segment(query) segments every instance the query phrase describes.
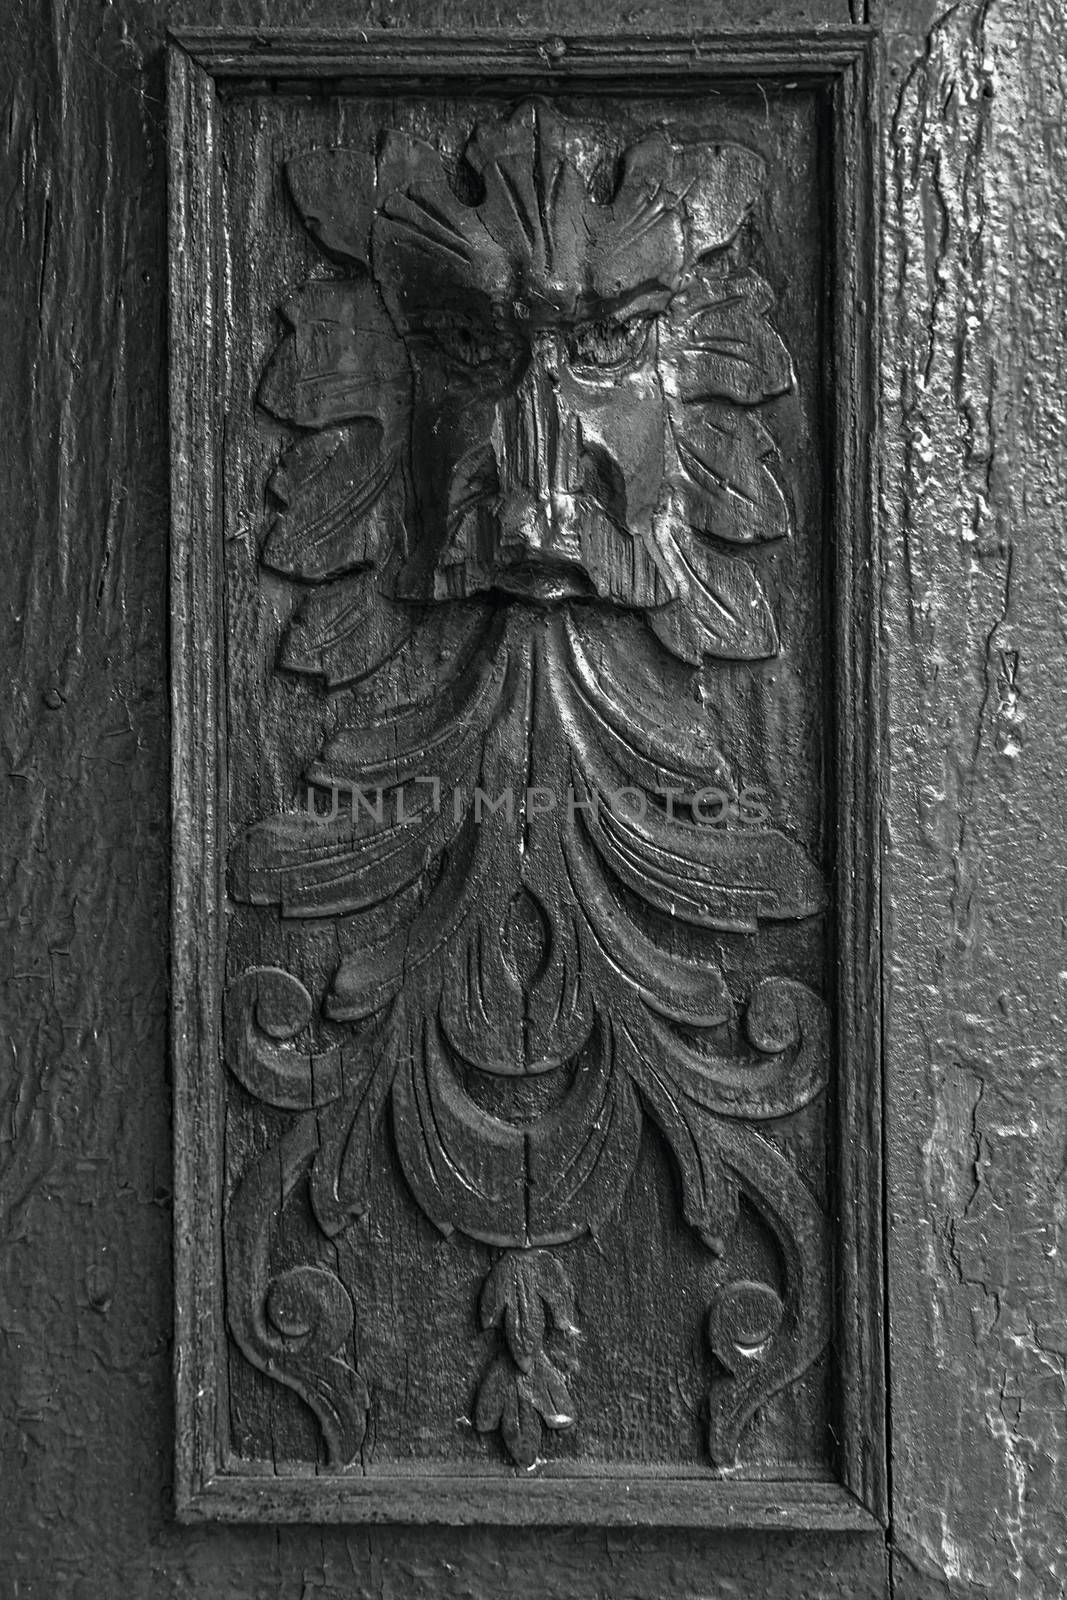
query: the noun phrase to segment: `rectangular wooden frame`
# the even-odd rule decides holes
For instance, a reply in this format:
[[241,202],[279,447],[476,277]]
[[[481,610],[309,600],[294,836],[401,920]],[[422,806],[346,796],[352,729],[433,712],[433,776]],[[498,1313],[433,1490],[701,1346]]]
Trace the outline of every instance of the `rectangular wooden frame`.
[[[878,555],[873,508],[876,407],[875,134],[872,107],[873,37],[859,27],[809,33],[594,37],[188,30],[173,34],[168,45],[170,193],[172,864],[172,1050],[175,1113],[176,1493],[178,1516],[187,1521],[565,1524],[875,1531],[887,1521],[881,1077],[880,779],[884,720],[878,674]],[[760,1481],[604,1470],[525,1479],[483,1475],[261,1475],[227,1458],[221,1435],[225,1333],[220,1215],[222,1091],[220,1018],[224,945],[225,688],[222,619],[221,443],[216,119],[219,88],[240,83],[282,93],[312,82],[338,92],[532,91],[655,88],[689,95],[763,78],[822,90],[829,124],[833,294],[826,425],[832,443],[833,619],[837,856],[836,1378],[841,1391],[839,1480]]]

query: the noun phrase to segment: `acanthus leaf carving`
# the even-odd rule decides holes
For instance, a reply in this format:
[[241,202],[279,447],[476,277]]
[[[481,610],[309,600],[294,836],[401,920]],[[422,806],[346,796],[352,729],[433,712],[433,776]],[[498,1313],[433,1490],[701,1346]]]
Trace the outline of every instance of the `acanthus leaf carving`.
[[786,393],[795,385],[792,361],[786,345],[770,319],[775,299],[768,283],[750,267],[732,271],[714,270],[704,263],[672,301],[667,318],[666,340],[671,347],[675,394],[686,403],[721,399],[747,408]]
[[289,1197],[304,1174],[318,1144],[317,1108],[334,1104],[342,1094],[341,1051],[301,1051],[289,1042],[305,1030],[312,1017],[312,999],[302,984],[279,968],[260,968],[245,973],[231,986],[227,999],[227,1057],[232,1071],[250,1093],[270,1104],[300,1113],[276,1146],[267,1149],[242,1177],[227,1210],[225,1228],[228,1321],[231,1333],[245,1357],[263,1373],[297,1392],[319,1419],[329,1462],[340,1467],[354,1460],[362,1443],[369,1397],[366,1384],[349,1359],[354,1312],[348,1291],[335,1273],[324,1266],[307,1264],[274,1273],[271,1261],[273,1240]]
[[304,599],[288,625],[279,655],[279,666],[288,671],[320,678],[330,691],[357,683],[377,669],[383,656],[387,658],[401,649],[410,635],[413,620],[409,608],[397,606],[382,594],[374,574],[363,572],[323,589],[315,589]]
[[681,659],[697,667],[705,657],[739,660],[765,660],[779,653],[778,630],[761,581],[753,567],[739,555],[724,555],[699,540],[680,519],[668,517],[661,524],[657,543],[671,578],[672,601],[650,613],[650,627],[663,644]]
[[[783,1261],[781,1284],[724,1280],[708,1312],[708,1346],[722,1369],[711,1386],[709,1456],[727,1464],[756,1409],[814,1362],[828,1339],[826,1218],[766,1125],[799,1112],[826,1087],[830,1046],[825,1004],[794,978],[763,976],[738,997],[713,941],[819,915],[828,900],[819,867],[784,827],[708,827],[697,802],[712,783],[734,786],[690,688],[693,668],[771,660],[782,646],[760,547],[792,533],[793,506],[762,408],[796,382],[766,281],[733,252],[764,181],[764,159],[738,145],[680,146],[658,132],[619,153],[610,194],[598,134],[530,101],[505,122],[479,124],[457,168],[431,143],[388,132],[375,155],[340,149],[305,152],[288,163],[289,188],[311,236],[359,277],[306,283],[282,307],[286,330],[259,387],[259,401],[274,417],[310,431],[282,456],[262,563],[304,587],[278,662],[346,696],[335,730],[304,776],[332,799],[327,817],[288,811],[254,824],[230,859],[232,894],[292,919],[346,918],[350,937],[321,1001],[321,1024],[348,1043],[298,1052],[290,1042],[312,1019],[313,1001],[294,976],[259,968],[231,990],[230,1066],[249,1092],[299,1115],[281,1142],[289,1194],[304,1171],[321,1233],[333,1238],[370,1205],[370,1157],[388,1122],[408,1191],[433,1225],[499,1251],[480,1300],[482,1324],[501,1333],[475,1398],[475,1430],[499,1434],[513,1463],[531,1468],[551,1432],[575,1423],[574,1297],[557,1255],[620,1215],[647,1116],[674,1155],[685,1219],[725,1267],[743,1213],[757,1218]],[[352,1330],[329,1272],[270,1287],[270,1240],[278,1209],[255,1164],[231,1200],[232,1327],[243,1352],[313,1406],[335,1461],[358,1450],[363,1383],[338,1354]],[[553,1090],[547,1105],[530,1099],[541,1080]]]
[[369,259],[369,235],[374,212],[373,199],[376,181],[375,159],[366,153],[334,147],[309,151],[286,161],[285,169],[290,192],[308,231],[328,255],[353,265],[364,266]]
[[672,422],[673,445],[678,457],[677,505],[684,523],[694,531],[736,544],[754,544],[788,537],[792,524],[792,508],[777,469],[777,453],[773,440],[758,416],[717,402],[684,408],[681,417]]
[[792,1164],[763,1135],[734,1124],[726,1135],[725,1159],[740,1189],[770,1227],[784,1258],[786,1286],[781,1321],[767,1324],[764,1337],[754,1342],[741,1321],[724,1312],[721,1300],[712,1304],[708,1324],[709,1344],[727,1372],[725,1377],[712,1385],[708,1435],[709,1455],[714,1463],[728,1465],[735,1462],[742,1432],[759,1406],[780,1389],[806,1372],[826,1347],[830,1336],[830,1301],[827,1278],[829,1246],[827,1218],[808,1186],[799,1178]]
[[381,564],[401,540],[402,522],[395,481],[399,468],[397,451],[386,446],[378,421],[366,420],[306,436],[286,451],[270,480],[269,489],[279,505],[260,556],[264,565],[284,575],[316,584],[365,567]]
[[261,381],[258,398],[262,407],[280,420],[308,429],[320,429],[359,419],[372,419],[381,425],[388,446],[406,410],[410,378],[405,353],[375,287],[366,279],[347,281],[309,281],[293,292],[282,308],[282,318],[289,327]]
[[[576,1357],[566,1347],[578,1340],[573,1291],[559,1260],[545,1250],[507,1251],[498,1257],[484,1282],[479,1303],[479,1319],[483,1329],[500,1328],[504,1338],[479,1382],[473,1413],[474,1426],[481,1434],[499,1431],[509,1455],[516,1465],[528,1469],[536,1464],[542,1445],[543,1429],[558,1431],[574,1426],[578,1415],[568,1384],[577,1369]],[[552,1359],[546,1344],[551,1330],[563,1352]]]

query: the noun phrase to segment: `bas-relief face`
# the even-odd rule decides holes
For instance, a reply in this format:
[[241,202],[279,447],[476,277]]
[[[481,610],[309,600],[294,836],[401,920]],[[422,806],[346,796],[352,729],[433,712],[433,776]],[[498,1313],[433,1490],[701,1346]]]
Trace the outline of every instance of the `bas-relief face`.
[[[402,551],[392,565],[382,548],[383,586],[398,599],[447,601],[490,592],[535,601],[596,600],[649,613],[653,631],[675,656],[696,665],[708,654],[754,657],[773,653],[777,635],[757,577],[746,565],[727,562],[703,535],[741,544],[780,537],[788,528],[789,503],[776,472],[773,444],[757,417],[739,419],[729,408],[784,393],[794,382],[788,353],[766,316],[771,294],[758,275],[722,256],[747,217],[764,179],[762,158],[736,145],[679,147],[657,132],[620,151],[606,147],[591,128],[562,120],[543,104],[527,102],[502,124],[478,126],[458,166],[422,140],[387,133],[374,160],[343,150],[318,151],[289,163],[290,186],[311,227],[330,254],[359,262],[362,276],[311,308],[295,299],[287,309],[296,341],[321,342],[325,365],[350,377],[333,416],[373,418],[381,427],[380,452],[402,458],[411,492]],[[276,365],[260,390],[263,404],[291,418],[294,399]]]
[[[650,353],[655,331],[647,314],[608,313],[568,323],[546,317],[541,325],[519,319],[489,346],[487,333],[466,320],[448,321],[421,339],[431,344],[416,380],[414,426],[417,436],[433,442],[421,455],[416,483],[435,557],[428,584],[434,598],[465,597],[486,589],[545,602],[597,596],[630,606],[652,605],[667,597],[653,561],[630,530],[648,523],[652,508],[647,497],[662,480],[663,441],[662,392]],[[426,581],[415,560],[410,591],[417,595]],[[488,345],[494,354],[478,360]]]
[[678,195],[668,185],[675,159],[666,141],[654,140],[629,153],[613,200],[594,199],[593,180],[599,149],[543,108],[528,104],[505,127],[481,134],[467,149],[468,169],[481,190],[475,204],[459,204],[433,156],[404,142],[387,145],[381,178],[407,183],[386,197],[374,228],[373,256],[390,313],[412,349],[414,373],[412,432],[420,444],[415,481],[433,556],[428,585],[435,599],[490,589],[544,601],[597,595],[636,607],[667,599],[645,541],[661,495],[664,465],[664,397],[657,365],[657,318],[668,306],[684,257]]

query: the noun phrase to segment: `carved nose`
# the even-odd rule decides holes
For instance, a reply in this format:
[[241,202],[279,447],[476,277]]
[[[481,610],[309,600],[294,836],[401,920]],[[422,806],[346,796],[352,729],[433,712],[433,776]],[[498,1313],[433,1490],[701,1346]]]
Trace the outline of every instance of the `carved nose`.
[[498,403],[493,441],[501,492],[499,566],[565,574],[568,568],[581,569],[581,553],[574,511],[574,483],[580,445],[579,416],[560,399],[560,336],[553,331],[535,333],[528,364],[515,390]]

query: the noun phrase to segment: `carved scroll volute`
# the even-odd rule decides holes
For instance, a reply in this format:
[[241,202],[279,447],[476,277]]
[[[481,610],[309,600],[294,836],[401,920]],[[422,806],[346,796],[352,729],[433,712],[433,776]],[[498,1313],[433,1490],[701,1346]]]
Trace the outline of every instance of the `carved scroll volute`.
[[[674,1153],[685,1220],[722,1262],[722,1284],[705,1316],[714,1377],[708,1451],[716,1464],[731,1463],[755,1410],[814,1362],[828,1339],[825,1217],[767,1128],[822,1092],[830,1065],[826,1011],[816,994],[788,977],[770,977],[735,995],[716,961],[714,938],[819,915],[827,902],[820,870],[786,829],[704,826],[691,800],[710,783],[707,725],[692,679],[717,661],[762,662],[781,649],[759,549],[792,533],[793,504],[763,407],[795,384],[767,283],[735,247],[766,177],[762,157],[737,145],[681,146],[657,132],[618,153],[537,101],[473,133],[459,175],[433,145],[391,132],[375,154],[325,148],[288,163],[290,193],[310,234],[349,275],[303,284],[283,306],[284,334],[258,391],[262,407],[302,431],[270,481],[273,513],[261,560],[299,587],[278,667],[347,691],[331,737],[305,775],[335,798],[327,821],[293,810],[254,825],[230,864],[233,895],[291,918],[346,918],[348,950],[321,1000],[322,1020],[345,1045],[296,1047],[314,1003],[294,977],[268,968],[239,977],[230,994],[229,1066],[252,1095],[295,1113],[290,1131],[238,1183],[227,1226],[230,1326],[245,1355],[313,1406],[335,1461],[358,1450],[366,1392],[347,1361],[352,1309],[341,1281],[316,1264],[270,1279],[271,1239],[302,1171],[324,1236],[338,1235],[368,1205],[367,1163],[386,1108],[405,1184],[429,1220],[495,1250],[478,1302],[481,1327],[497,1341],[477,1387],[472,1422],[524,1470],[578,1417],[577,1308],[563,1254],[619,1216],[647,1117]],[[728,1272],[743,1201],[782,1259],[781,1281],[765,1284]],[[537,1079],[558,1084],[548,1109],[530,1113],[524,1095]]]
[[303,1265],[275,1274],[271,1266],[272,1242],[289,1199],[318,1143],[316,1111],[339,1100],[343,1091],[340,1050],[320,1054],[302,1051],[287,1043],[305,1031],[312,1018],[312,998],[300,982],[278,968],[256,968],[231,985],[227,998],[227,1058],[232,1072],[254,1098],[299,1114],[278,1145],[267,1149],[244,1174],[228,1209],[225,1234],[228,1319],[231,1333],[245,1357],[266,1374],[294,1390],[316,1412],[331,1465],[344,1465],[356,1457],[363,1438],[368,1397],[365,1383],[350,1363],[353,1311],[349,1293],[338,1277],[324,1266]]

